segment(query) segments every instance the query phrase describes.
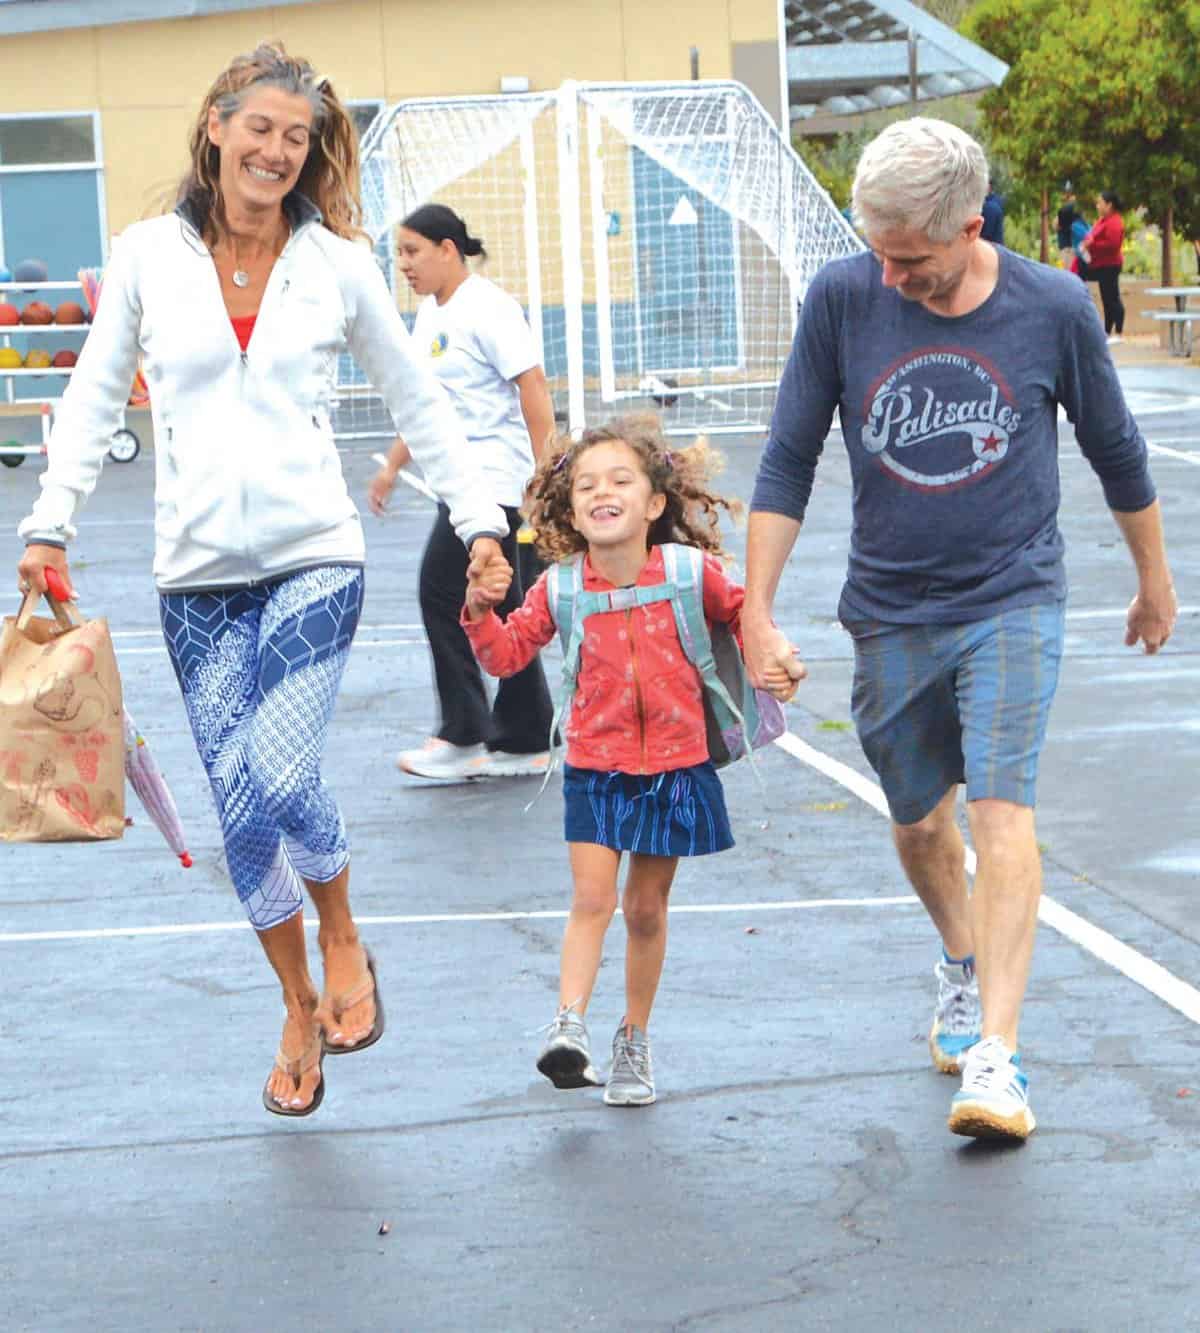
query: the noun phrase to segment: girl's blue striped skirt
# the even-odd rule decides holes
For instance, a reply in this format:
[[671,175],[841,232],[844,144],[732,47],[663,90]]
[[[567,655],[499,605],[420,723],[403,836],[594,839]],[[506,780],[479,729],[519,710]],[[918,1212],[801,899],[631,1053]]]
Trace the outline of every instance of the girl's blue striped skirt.
[[600,844],[616,851],[665,856],[695,856],[726,850],[734,845],[721,782],[711,761],[659,774],[635,775],[564,766],[565,830],[566,841]]

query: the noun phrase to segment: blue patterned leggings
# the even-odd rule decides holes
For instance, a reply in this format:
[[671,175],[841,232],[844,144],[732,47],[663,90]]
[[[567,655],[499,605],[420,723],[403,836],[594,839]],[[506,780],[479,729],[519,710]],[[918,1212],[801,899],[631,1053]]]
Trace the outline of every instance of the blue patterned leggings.
[[362,607],[364,580],[362,568],[335,566],[305,570],[261,586],[160,596],[160,614],[168,651],[178,679],[195,741],[210,781],[221,824],[229,872],[252,925],[260,931],[278,925],[301,910],[302,878],[321,883],[334,879],[349,861],[346,833],[341,811],[321,779],[320,764],[329,722]]

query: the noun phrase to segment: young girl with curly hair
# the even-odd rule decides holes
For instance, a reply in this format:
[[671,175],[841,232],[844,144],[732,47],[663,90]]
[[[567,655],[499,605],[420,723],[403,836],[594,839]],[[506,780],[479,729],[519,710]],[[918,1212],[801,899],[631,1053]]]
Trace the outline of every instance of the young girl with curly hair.
[[[564,772],[565,826],[575,890],[562,948],[558,1010],[536,1064],[559,1089],[599,1085],[584,1019],[600,965],[604,936],[617,905],[621,853],[630,855],[622,902],[627,935],[625,1013],[617,1029],[604,1101],[611,1106],[643,1106],[656,1100],[647,1027],[665,956],[668,897],[679,857],[719,852],[733,845],[722,789],[707,749],[701,677],[683,653],[669,601],[661,601],[592,613],[587,619],[576,690],[564,728],[567,750]],[[589,592],[659,584],[666,577],[661,543],[678,542],[702,549],[704,616],[737,628],[744,591],[723,572],[719,516],[738,507],[707,489],[718,459],[703,441],[681,450],[670,450],[655,417],[627,416],[557,445],[534,477],[530,517],[541,553],[549,561],[564,561],[584,552],[582,587]],[[485,671],[502,678],[522,669],[557,633],[545,573],[504,622],[494,612],[508,586],[496,565],[469,581],[462,624]],[[783,669],[768,685],[779,698],[790,698],[795,684]]]

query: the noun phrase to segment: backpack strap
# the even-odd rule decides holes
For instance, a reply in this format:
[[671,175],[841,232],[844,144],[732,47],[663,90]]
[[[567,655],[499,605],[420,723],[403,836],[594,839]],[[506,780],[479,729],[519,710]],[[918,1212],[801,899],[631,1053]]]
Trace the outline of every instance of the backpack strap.
[[703,554],[698,548],[678,543],[664,543],[662,547],[667,584],[677,590],[672,602],[679,639],[685,655],[701,675],[703,686],[718,696],[742,731],[746,756],[762,791],[766,794],[766,785],[758,766],[751,743],[740,701],[734,700],[719,674],[713,654],[711,634],[703,607]]
[[680,642],[686,656],[700,674],[705,686],[716,694],[745,731],[745,724],[740,704],[734,701],[718,673],[712,649],[711,635],[703,608],[703,554],[698,548],[678,543],[664,543],[662,548],[668,584],[674,585],[677,594],[672,601]]
[[534,798],[526,807],[527,811],[543,792],[557,764],[559,746],[556,742],[564,715],[574,697],[583,633],[584,616],[577,614],[580,595],[583,591],[583,553],[578,553],[570,560],[552,564],[547,571],[547,595],[548,609],[558,631],[562,652],[562,683],[551,722],[548,740],[549,760],[544,778]]

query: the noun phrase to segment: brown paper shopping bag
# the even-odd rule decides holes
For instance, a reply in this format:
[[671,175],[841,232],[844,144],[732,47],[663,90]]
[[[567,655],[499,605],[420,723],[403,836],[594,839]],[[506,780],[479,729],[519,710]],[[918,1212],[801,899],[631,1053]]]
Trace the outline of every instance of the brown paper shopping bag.
[[33,616],[39,594],[27,593],[17,617],[5,617],[0,632],[0,842],[82,841],[120,838],[124,831],[124,752],[121,684],[106,620],[84,621],[74,607],[48,597],[55,619]]

